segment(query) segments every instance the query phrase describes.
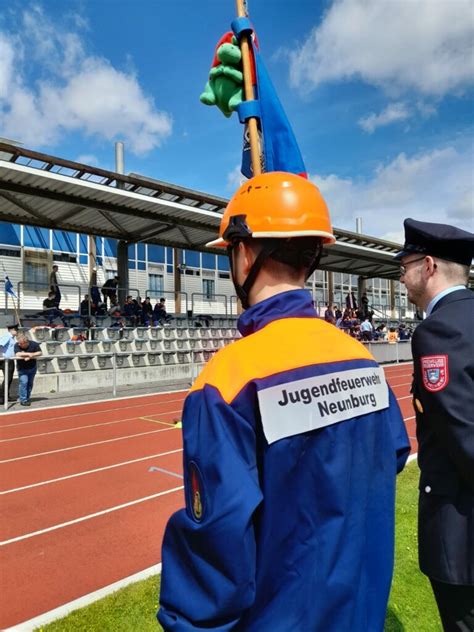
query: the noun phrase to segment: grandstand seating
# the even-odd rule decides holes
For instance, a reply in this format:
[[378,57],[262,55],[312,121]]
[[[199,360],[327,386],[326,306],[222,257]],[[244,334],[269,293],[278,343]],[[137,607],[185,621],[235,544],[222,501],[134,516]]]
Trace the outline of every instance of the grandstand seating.
[[40,344],[43,354],[38,363],[39,374],[45,374],[112,369],[114,354],[117,368],[130,368],[181,364],[201,364],[208,361],[216,351],[232,342],[240,337],[234,322],[227,321],[222,324],[208,328],[202,327],[126,327],[122,329],[115,327],[97,327],[89,330],[83,327],[61,328],[38,327],[23,331]]

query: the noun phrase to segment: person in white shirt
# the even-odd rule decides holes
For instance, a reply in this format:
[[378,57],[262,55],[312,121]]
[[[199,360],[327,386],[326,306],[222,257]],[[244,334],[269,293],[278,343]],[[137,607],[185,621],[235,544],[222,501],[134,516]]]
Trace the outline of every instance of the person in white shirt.
[[373,326],[370,321],[368,316],[367,316],[362,323],[360,327],[360,329],[362,333],[362,340],[366,341],[370,341],[372,340],[373,332]]
[[19,326],[18,324],[12,324],[7,327],[7,332],[0,337],[0,352],[3,359],[2,368],[4,378],[0,394],[0,404],[4,404],[5,386],[5,375],[6,365],[8,368],[8,399],[10,399],[10,389],[13,378],[15,368],[15,364],[13,359],[15,356],[14,349]]

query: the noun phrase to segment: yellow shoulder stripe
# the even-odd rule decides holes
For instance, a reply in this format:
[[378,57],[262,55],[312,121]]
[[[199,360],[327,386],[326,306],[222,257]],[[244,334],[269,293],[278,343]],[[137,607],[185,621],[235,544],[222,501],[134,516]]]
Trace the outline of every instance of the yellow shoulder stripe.
[[286,371],[316,364],[363,359],[373,360],[373,356],[368,351],[365,346],[330,324],[315,318],[288,318],[273,321],[261,330],[234,343],[220,350],[205,367],[195,382],[190,392],[201,389],[207,384],[216,387],[225,401],[230,403],[246,384],[255,379],[263,378]]

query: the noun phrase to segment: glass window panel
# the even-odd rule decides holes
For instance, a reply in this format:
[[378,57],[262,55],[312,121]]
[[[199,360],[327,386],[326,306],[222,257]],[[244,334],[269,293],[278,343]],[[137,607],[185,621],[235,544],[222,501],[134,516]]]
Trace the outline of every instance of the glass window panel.
[[206,299],[213,299],[214,297],[215,289],[214,291],[215,284],[214,280],[210,279],[203,279],[203,295],[204,293]]
[[64,231],[53,230],[53,250],[64,252],[68,252],[73,253],[77,252],[77,238],[76,234]]
[[49,249],[50,245],[49,237],[50,233],[49,229],[42,228],[30,226],[24,226],[24,246],[29,247]]
[[185,253],[185,262],[186,266],[197,268],[201,267],[200,266],[200,253],[195,251],[186,250]]
[[25,261],[24,268],[24,283],[25,289],[34,291],[47,290],[49,285],[48,263]]
[[145,244],[143,243],[138,243],[137,246],[137,259],[142,261],[146,261]]
[[202,266],[204,269],[215,270],[216,266],[216,255],[208,253],[202,253]]
[[19,225],[0,222],[0,243],[4,244],[21,246],[21,228]]
[[152,244],[148,244],[148,261],[152,262],[161,263],[165,263],[165,249],[163,246]]
[[218,266],[218,270],[226,271],[230,271],[229,262],[229,258],[226,256],[218,255],[217,258]]
[[[79,252],[85,254],[89,253],[88,252],[88,239],[87,235],[81,234],[79,234]],[[96,252],[100,253],[100,251],[98,247]]]
[[147,295],[152,298],[156,299],[160,298],[163,294],[164,288],[164,279],[162,274],[148,274],[148,284],[149,286]]
[[117,240],[107,238],[107,239],[104,240],[104,255],[107,257],[117,257]]

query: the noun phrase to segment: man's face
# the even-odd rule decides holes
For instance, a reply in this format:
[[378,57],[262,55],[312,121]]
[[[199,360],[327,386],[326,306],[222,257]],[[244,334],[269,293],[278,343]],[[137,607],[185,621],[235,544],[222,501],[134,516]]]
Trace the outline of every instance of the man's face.
[[20,347],[20,348],[24,350],[28,348],[29,341],[27,340],[22,340],[18,343]]
[[406,286],[408,299],[417,306],[421,305],[425,289],[425,281],[422,274],[424,258],[418,254],[413,254],[402,258],[402,265],[401,269],[400,282]]
[[14,337],[16,337],[18,333],[18,330],[14,328],[13,328],[9,330],[10,334]]

